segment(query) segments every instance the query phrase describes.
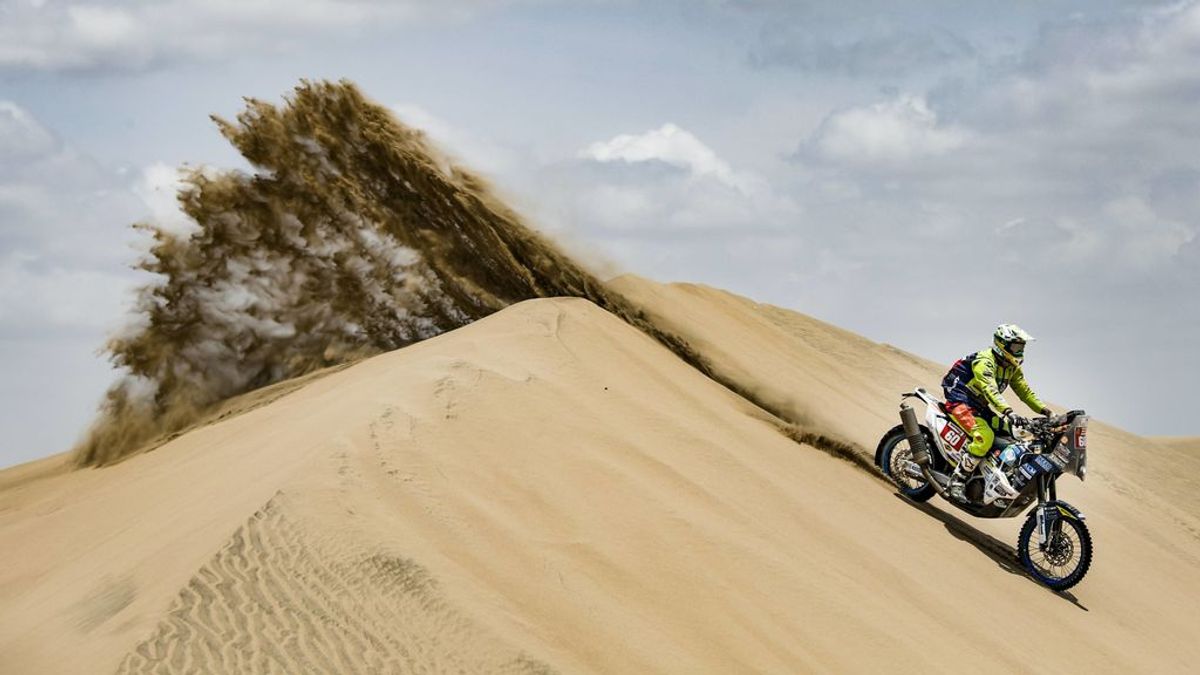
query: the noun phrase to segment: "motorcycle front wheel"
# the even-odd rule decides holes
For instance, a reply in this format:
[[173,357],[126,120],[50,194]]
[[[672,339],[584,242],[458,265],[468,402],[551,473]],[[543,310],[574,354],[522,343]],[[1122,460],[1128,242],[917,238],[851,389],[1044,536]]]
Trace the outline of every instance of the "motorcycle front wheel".
[[1018,554],[1023,567],[1039,582],[1055,591],[1064,591],[1078,584],[1086,574],[1092,561],[1093,545],[1089,530],[1083,521],[1064,516],[1057,519],[1049,543],[1043,549],[1037,534],[1037,518],[1035,508],[1027,518],[1021,530],[1018,545]]

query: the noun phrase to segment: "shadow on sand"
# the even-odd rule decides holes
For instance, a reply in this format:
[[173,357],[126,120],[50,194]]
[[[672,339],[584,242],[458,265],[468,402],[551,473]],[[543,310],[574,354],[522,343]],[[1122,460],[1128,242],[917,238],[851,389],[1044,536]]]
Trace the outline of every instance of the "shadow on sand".
[[960,540],[969,543],[996,563],[1002,570],[1026,579],[1048,592],[1069,602],[1083,611],[1090,611],[1069,591],[1056,592],[1039,583],[1028,575],[1018,558],[1016,550],[1011,546],[975,528],[954,515],[941,510],[927,503],[915,503],[896,492],[896,497],[910,506],[941,522],[949,533]]

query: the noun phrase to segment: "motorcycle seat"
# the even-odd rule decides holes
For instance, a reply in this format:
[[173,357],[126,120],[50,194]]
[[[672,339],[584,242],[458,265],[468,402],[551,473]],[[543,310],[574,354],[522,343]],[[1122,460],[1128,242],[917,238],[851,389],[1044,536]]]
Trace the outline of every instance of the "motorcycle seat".
[[937,407],[940,413],[944,416],[957,428],[965,433],[969,433],[950,412],[945,402],[937,401]]

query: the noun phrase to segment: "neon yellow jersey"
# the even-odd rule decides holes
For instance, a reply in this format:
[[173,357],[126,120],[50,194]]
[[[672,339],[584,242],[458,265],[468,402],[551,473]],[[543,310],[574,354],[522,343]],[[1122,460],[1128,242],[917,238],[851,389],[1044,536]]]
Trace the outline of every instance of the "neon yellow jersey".
[[998,413],[1003,414],[1012,409],[1002,394],[1010,386],[1020,399],[1036,412],[1042,412],[1046,406],[1028,384],[1020,367],[1014,364],[998,362],[995,353],[989,348],[975,353],[957,362],[943,382],[947,397],[951,401],[961,399],[963,394],[979,403],[984,403]]

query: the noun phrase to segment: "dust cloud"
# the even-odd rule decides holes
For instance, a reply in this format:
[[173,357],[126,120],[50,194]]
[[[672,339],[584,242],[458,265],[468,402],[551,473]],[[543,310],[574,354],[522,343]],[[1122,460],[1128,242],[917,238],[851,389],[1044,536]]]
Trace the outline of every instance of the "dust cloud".
[[130,324],[106,344],[106,353],[124,375],[108,390],[95,423],[74,451],[77,465],[105,465],[157,444],[195,423],[224,400],[277,382],[416,342],[472,322],[518,301],[537,297],[570,296],[587,298],[652,335],[693,364],[707,370],[683,341],[652,326],[641,313],[501,202],[486,181],[442,155],[421,131],[405,126],[349,82],[304,81],[279,105],[250,98],[235,121],[213,118],[224,137],[248,160],[254,171],[187,169],[177,198],[192,228],[138,223],[153,241],[148,254],[137,264],[155,279],[140,289]]

